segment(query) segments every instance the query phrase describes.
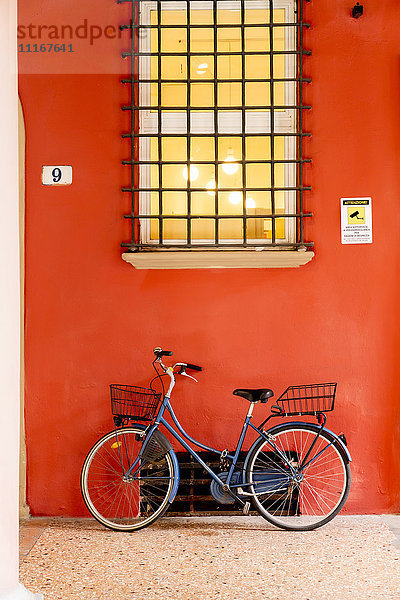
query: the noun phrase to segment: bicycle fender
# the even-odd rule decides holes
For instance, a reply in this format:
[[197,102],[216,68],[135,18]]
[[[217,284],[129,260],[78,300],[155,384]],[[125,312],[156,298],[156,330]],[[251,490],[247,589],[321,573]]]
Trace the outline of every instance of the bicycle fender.
[[[174,468],[176,475],[168,500],[169,503],[171,504],[175,498],[178,490],[180,475],[179,468],[179,464],[174,450],[171,443],[167,437],[160,431],[157,428],[150,436],[150,440],[155,440],[157,446],[160,446],[165,453],[168,453],[173,463]],[[147,442],[147,436],[146,439]]]
[[[347,448],[337,434],[326,428],[324,428],[324,431],[334,438],[334,442],[343,452],[348,462],[352,462],[351,456]],[[246,473],[247,465],[253,450],[259,444],[260,440],[267,440],[266,436],[261,435],[253,444],[249,450],[246,456],[245,462],[243,466],[243,473]],[[292,422],[283,423],[275,426],[268,430],[266,433],[273,435],[279,432],[282,428],[285,428],[288,424],[299,425],[303,425],[305,422]],[[312,423],[306,423],[314,428],[317,433],[319,427]]]
[[171,445],[171,451],[170,449],[169,454],[173,463],[176,474],[176,476],[169,498],[169,503],[171,504],[175,498],[176,495],[178,490],[180,477],[179,466],[179,464],[175,453]]
[[174,450],[171,443],[168,439],[163,433],[158,430],[153,432],[151,438],[155,437],[156,440],[159,445],[166,449],[173,463],[174,469],[176,476],[174,480],[172,488],[168,500],[169,504],[171,504],[175,498],[178,490],[180,477],[179,464]]
[[[147,446],[152,438],[156,443],[160,447],[168,453],[173,463],[174,468],[176,475],[168,500],[171,505],[177,493],[179,484],[180,477],[179,464],[174,450],[171,443],[165,435],[157,429],[152,432],[149,438],[147,435],[144,445]],[[135,423],[134,425],[144,431],[148,428],[140,424]]]

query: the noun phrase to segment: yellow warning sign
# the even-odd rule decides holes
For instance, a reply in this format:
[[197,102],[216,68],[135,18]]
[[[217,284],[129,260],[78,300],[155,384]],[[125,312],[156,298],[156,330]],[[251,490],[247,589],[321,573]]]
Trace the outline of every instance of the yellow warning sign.
[[351,225],[360,225],[365,224],[365,207],[363,206],[348,206],[347,208],[348,224]]

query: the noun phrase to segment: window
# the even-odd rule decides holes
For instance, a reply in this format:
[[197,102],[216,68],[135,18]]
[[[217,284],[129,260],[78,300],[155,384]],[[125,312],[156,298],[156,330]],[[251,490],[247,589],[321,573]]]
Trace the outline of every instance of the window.
[[132,241],[126,245],[130,251],[168,249],[204,250],[217,249],[260,249],[304,247],[303,228],[303,193],[310,188],[303,185],[303,140],[308,134],[303,131],[303,111],[308,108],[303,102],[303,84],[309,82],[303,75],[303,27],[301,0],[287,0],[194,0],[176,1],[132,0],[132,49],[124,54],[132,59],[132,78],[124,81],[132,86],[131,105],[123,108],[131,111],[131,159],[123,162],[131,166],[131,186],[123,189],[132,195]]

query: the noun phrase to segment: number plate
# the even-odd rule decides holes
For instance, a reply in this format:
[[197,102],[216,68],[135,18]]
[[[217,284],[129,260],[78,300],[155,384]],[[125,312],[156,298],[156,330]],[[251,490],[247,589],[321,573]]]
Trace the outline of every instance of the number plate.
[[43,185],[70,185],[72,182],[72,166],[67,166],[43,166],[42,171],[42,181]]

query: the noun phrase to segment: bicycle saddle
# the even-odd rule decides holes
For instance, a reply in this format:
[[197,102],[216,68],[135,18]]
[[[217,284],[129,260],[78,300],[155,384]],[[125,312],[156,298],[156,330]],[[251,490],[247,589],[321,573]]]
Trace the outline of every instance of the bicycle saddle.
[[265,389],[235,389],[233,392],[234,395],[240,396],[244,398],[253,403],[261,402],[262,403],[266,403],[268,399],[274,395],[273,390],[264,388]]

